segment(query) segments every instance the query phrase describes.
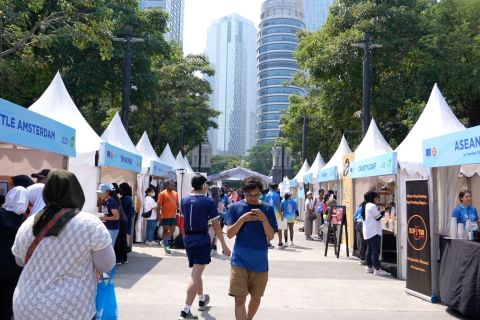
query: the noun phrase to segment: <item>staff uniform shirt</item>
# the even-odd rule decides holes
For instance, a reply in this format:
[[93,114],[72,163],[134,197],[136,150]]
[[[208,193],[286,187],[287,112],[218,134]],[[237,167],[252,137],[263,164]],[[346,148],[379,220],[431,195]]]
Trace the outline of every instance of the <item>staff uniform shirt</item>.
[[190,194],[192,195],[187,196],[182,199],[182,212],[184,215],[184,227],[185,233],[184,242],[186,248],[192,248],[206,245],[210,247],[210,237],[208,233],[208,229],[209,221],[221,218],[216,207],[214,200],[204,195]]
[[[262,222],[258,221],[250,221],[243,224],[236,236],[230,265],[242,268],[255,272],[268,272],[268,243]],[[231,205],[230,206],[225,216],[225,225],[234,225],[242,215],[254,209],[260,209],[266,216],[268,221],[275,233],[278,231],[277,221],[272,207],[266,204],[252,205],[247,204],[244,199]]]
[[119,216],[119,220],[108,220],[104,222],[104,223],[108,230],[115,230],[119,229],[120,225],[120,215],[119,206],[118,202],[114,199],[110,197],[107,201],[103,201],[102,204],[102,213],[106,216],[110,217],[113,216],[112,209],[117,209]]
[[363,224],[363,228],[362,228],[364,239],[367,240],[371,238],[376,235],[382,236],[382,230],[381,223],[377,218],[381,216],[379,211],[376,205],[372,203],[367,203],[365,207],[365,220]]
[[145,219],[150,220],[156,220],[157,218],[157,204],[154,199],[150,196],[147,195],[145,198],[144,211],[145,212],[152,210],[152,213],[150,217]]
[[295,218],[295,213],[297,209],[297,204],[292,198],[285,200],[282,200],[281,205],[282,211],[285,219],[290,220],[294,220]]
[[466,207],[462,204],[461,204],[455,208],[453,212],[452,217],[454,217],[457,219],[457,223],[463,223],[465,227],[466,225],[467,220],[469,220],[473,222],[477,222],[478,220],[478,215],[477,210],[475,207],[471,206]]
[[265,198],[265,202],[270,205],[273,209],[275,214],[277,215],[279,214],[278,209],[278,208],[280,205],[280,197],[278,193],[274,191],[269,191],[266,196]]
[[169,191],[165,189],[165,190],[160,193],[158,197],[158,202],[157,200],[158,207],[161,207],[161,215],[162,219],[168,219],[175,218],[178,207],[178,195],[176,191]]

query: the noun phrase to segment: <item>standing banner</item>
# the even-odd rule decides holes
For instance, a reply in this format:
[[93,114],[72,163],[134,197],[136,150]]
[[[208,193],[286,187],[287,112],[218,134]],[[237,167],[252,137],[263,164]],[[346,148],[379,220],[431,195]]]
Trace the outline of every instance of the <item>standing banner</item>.
[[[345,233],[346,243],[348,243],[348,229],[346,215],[346,207],[339,205],[334,205],[327,209],[328,215],[328,222],[327,234],[323,236],[326,237],[325,244],[325,251],[324,256],[327,256],[329,243],[333,244],[336,257],[339,258],[340,253],[342,236],[343,232],[343,228],[345,227]],[[349,258],[349,248],[350,247],[346,246],[346,254]]]
[[[348,153],[343,156],[344,169],[342,172],[342,189],[343,193],[342,200],[342,205],[344,205],[346,209],[346,218],[349,222],[353,220],[353,214],[355,210],[354,205],[354,192],[353,181],[350,175],[350,167],[354,160],[354,153]],[[354,248],[355,236],[351,236],[350,243],[345,242],[347,247]],[[349,226],[350,230],[349,231],[351,235],[355,235],[354,224],[350,222]]]
[[432,300],[432,283],[431,260],[431,243],[430,220],[429,209],[428,180],[420,180],[418,181],[406,181],[407,236],[408,243],[407,250],[407,279],[406,284],[407,292],[410,290],[412,294],[428,297]]

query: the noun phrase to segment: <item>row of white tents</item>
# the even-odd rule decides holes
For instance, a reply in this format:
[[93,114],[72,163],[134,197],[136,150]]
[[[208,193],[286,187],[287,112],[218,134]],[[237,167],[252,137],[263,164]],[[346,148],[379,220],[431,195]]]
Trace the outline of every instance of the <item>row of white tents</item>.
[[[182,169],[189,173],[193,171],[186,157],[182,156],[181,151],[174,157],[168,143],[159,157],[158,157],[151,144],[145,131],[138,143],[134,145],[125,129],[117,112],[101,136],[98,136],[82,115],[70,96],[62,80],[61,75],[57,73],[51,83],[39,99],[29,107],[29,110],[50,118],[75,129],[76,133],[76,156],[68,158],[68,170],[75,173],[81,184],[86,196],[85,211],[96,212],[97,201],[96,192],[99,183],[128,182],[136,193],[139,200],[143,201],[145,191],[149,184],[150,176],[176,178],[176,169]],[[105,160],[106,165],[102,165],[102,157],[114,157],[117,151],[122,154],[130,155],[133,163],[128,163],[130,167],[110,165]],[[104,144],[110,145],[112,149],[107,148],[106,155],[98,154]]]
[[[422,144],[424,140],[431,138],[465,130],[464,126],[456,117],[442,95],[437,85],[435,84],[425,108],[417,121],[407,136],[394,151],[383,137],[374,120],[372,120],[367,133],[362,141],[353,154],[354,161],[360,161],[386,155],[393,155],[392,159],[396,158],[395,169],[392,173],[380,178],[387,182],[395,182],[395,199],[399,222],[399,230],[405,230],[407,225],[406,216],[406,181],[421,180],[428,180],[430,198],[438,201],[430,204],[431,208],[430,212],[435,212],[435,232],[442,234],[448,234],[451,213],[457,204],[458,193],[462,186],[468,185],[465,180],[477,174],[476,179],[480,173],[480,165],[445,167],[435,171],[432,179],[432,169],[424,165]],[[301,208],[305,192],[303,188],[305,182],[313,185],[315,192],[320,188],[336,190],[339,204],[343,202],[342,176],[348,175],[349,165],[345,163],[346,156],[352,152],[347,143],[346,139],[342,137],[340,144],[331,159],[325,165],[323,159],[319,152],[311,167],[306,160],[293,180],[285,178],[280,186],[281,190],[291,189],[296,194]],[[353,179],[354,204],[356,208],[363,199],[363,194],[372,184],[372,180],[367,178]],[[407,247],[407,241],[406,232],[400,232],[400,241],[396,246],[401,249]],[[406,250],[400,250],[399,261],[406,262]],[[401,266],[399,270],[399,277],[405,279],[406,275],[405,267]],[[435,189],[433,186],[435,179]]]

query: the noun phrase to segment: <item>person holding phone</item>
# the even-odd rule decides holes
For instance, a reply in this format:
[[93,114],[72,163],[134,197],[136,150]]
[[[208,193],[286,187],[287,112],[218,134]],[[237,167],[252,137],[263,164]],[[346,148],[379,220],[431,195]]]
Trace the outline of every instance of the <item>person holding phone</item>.
[[[253,319],[258,309],[268,281],[268,241],[272,240],[277,229],[277,221],[273,208],[259,200],[263,187],[262,181],[258,177],[252,176],[246,178],[242,183],[245,199],[230,205],[225,217],[225,223],[228,227],[227,234],[228,238],[236,237],[232,255],[229,294],[235,298],[235,316],[237,320]],[[246,311],[246,296],[250,294],[250,302]]]

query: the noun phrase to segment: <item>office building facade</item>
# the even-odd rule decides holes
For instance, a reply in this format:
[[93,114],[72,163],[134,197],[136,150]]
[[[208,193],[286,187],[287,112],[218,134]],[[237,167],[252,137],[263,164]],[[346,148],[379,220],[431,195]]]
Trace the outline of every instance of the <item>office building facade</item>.
[[257,117],[256,140],[258,144],[270,141],[275,141],[279,133],[280,116],[282,111],[288,110],[290,95],[295,94],[303,95],[303,89],[287,84],[291,81],[293,76],[299,69],[293,54],[298,45],[297,32],[305,28],[304,21],[304,0],[267,0],[262,4],[261,17],[261,22],[259,26],[257,46],[257,79],[258,83],[257,106]]
[[326,21],[328,15],[328,11],[330,6],[335,0],[304,0],[305,23],[307,31],[312,32],[318,31],[322,27]]
[[167,39],[174,41],[180,44],[180,46],[183,46],[184,13],[185,12],[184,7],[184,0],[140,0],[140,9],[162,9],[166,10],[169,16],[168,25],[169,30],[167,34]]
[[256,102],[256,29],[253,23],[237,14],[233,14],[214,21],[208,30],[206,54],[215,71],[215,75],[207,78],[213,90],[210,96],[210,103],[213,108],[220,112],[220,116],[216,120],[219,129],[209,129],[208,140],[211,145],[214,154],[225,154],[246,155],[247,151],[255,144]]

